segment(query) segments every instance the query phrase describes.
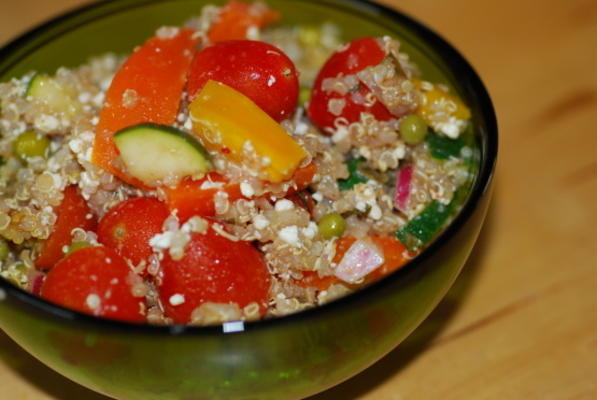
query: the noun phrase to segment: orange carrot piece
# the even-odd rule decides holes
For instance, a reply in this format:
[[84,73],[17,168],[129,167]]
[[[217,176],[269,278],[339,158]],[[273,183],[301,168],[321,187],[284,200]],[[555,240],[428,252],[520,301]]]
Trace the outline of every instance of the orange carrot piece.
[[87,231],[95,231],[97,225],[97,221],[93,213],[88,206],[84,198],[79,194],[75,185],[65,187],[63,200],[56,210],[57,218],[52,233],[46,241],[39,255],[35,261],[35,266],[41,270],[46,270],[50,269],[59,261],[64,257],[63,246],[69,246],[72,242],[72,230],[76,228],[80,228]]
[[[214,197],[219,190],[228,193],[228,201],[234,201],[240,199],[242,195],[239,184],[227,184],[225,178],[216,173],[210,173],[206,178],[197,180],[187,179],[183,180],[177,187],[173,188],[164,187],[167,199],[168,208],[172,211],[177,210],[177,215],[182,223],[193,216],[200,216],[207,217],[215,215],[215,208]],[[201,189],[202,184],[206,181],[221,182],[225,185],[220,188],[215,188]]]
[[105,169],[127,182],[140,187],[146,187],[138,180],[131,177],[114,164],[119,154],[112,136],[121,129],[141,123],[152,123],[170,125],[175,121],[192,59],[194,54],[195,40],[193,36],[194,31],[189,29],[180,29],[175,36],[161,38],[157,37],[152,38],[133,52],[117,72],[107,92],[97,128],[92,157],[93,163]]
[[[415,254],[407,253],[405,246],[397,240],[391,237],[373,236],[371,238],[374,243],[381,248],[385,259],[384,263],[378,268],[370,273],[365,279],[367,283],[381,278],[400,268],[408,262]],[[336,251],[333,262],[338,263],[343,259],[344,255],[356,240],[354,237],[341,237],[336,243]]]
[[295,183],[295,185],[290,187],[287,194],[291,195],[301,191],[308,187],[313,180],[317,171],[316,164],[313,162],[304,167],[300,167],[295,171],[292,179]]
[[245,3],[240,1],[232,0],[223,7],[220,12],[215,23],[208,32],[208,37],[212,43],[230,40],[241,40],[248,39],[247,32],[250,27],[262,28],[269,23],[278,21],[280,18],[280,14],[264,5],[255,3],[251,4]]
[[[240,187],[238,183],[229,184],[225,177],[217,173],[209,173],[205,178],[194,180],[188,178],[184,180],[176,187],[162,187],[166,194],[168,207],[172,211],[177,210],[178,218],[183,222],[196,215],[206,217],[215,216],[215,211],[214,196],[219,191],[225,191],[228,195],[228,200],[232,202],[243,197]],[[313,162],[305,167],[297,169],[292,179],[296,182],[296,188],[291,188],[288,192],[290,196],[298,191],[305,189],[311,182],[317,170]],[[206,181],[219,182],[225,184],[220,188],[215,188],[201,189],[202,184]]]
[[336,283],[341,283],[340,279],[333,275],[322,277],[319,276],[317,272],[313,271],[302,271],[303,277],[301,280],[297,280],[296,283],[298,286],[306,288],[313,287],[319,290],[327,290],[331,286]]

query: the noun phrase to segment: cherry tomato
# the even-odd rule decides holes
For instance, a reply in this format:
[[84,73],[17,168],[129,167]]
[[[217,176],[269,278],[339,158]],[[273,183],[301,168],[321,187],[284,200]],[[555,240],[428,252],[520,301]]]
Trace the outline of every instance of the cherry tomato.
[[179,260],[174,260],[167,254],[161,264],[161,284],[158,289],[161,302],[166,316],[172,318],[175,323],[182,324],[189,322],[192,312],[204,302],[225,303],[237,303],[241,308],[253,302],[258,303],[263,311],[266,306],[270,284],[269,272],[260,252],[249,243],[242,241],[232,241],[216,233],[211,226],[205,234],[195,233],[185,248],[184,257]]
[[[372,114],[377,120],[384,121],[394,117],[383,104],[377,100],[371,104],[360,104],[354,101],[356,96],[364,99],[373,92],[362,82],[351,91],[343,95],[337,92],[327,91],[322,88],[323,81],[328,78],[335,78],[355,74],[369,67],[379,65],[387,55],[375,38],[367,37],[354,40],[343,50],[333,54],[320,71],[315,81],[307,112],[310,119],[326,133],[330,133],[328,129],[335,129],[335,122],[337,118],[344,118],[350,123],[359,121],[361,113],[366,112]],[[343,100],[345,104],[339,116],[334,114],[328,108],[329,102],[334,99]]]
[[122,258],[114,250],[101,246],[81,248],[60,261],[48,273],[41,290],[41,296],[47,300],[78,311],[96,316],[132,322],[142,323],[146,320],[143,314],[145,299],[133,297],[130,277],[133,273]]
[[205,84],[210,79],[226,84],[247,96],[275,120],[279,122],[289,117],[297,106],[299,89],[298,74],[292,61],[278,48],[264,42],[245,40],[231,40],[217,43],[204,49],[196,54],[191,66],[191,70],[188,83],[189,94],[192,98]]
[[76,186],[72,185],[65,188],[63,200],[56,210],[57,218],[52,233],[44,244],[39,256],[35,261],[35,265],[38,269],[45,270],[52,268],[58,261],[64,257],[64,253],[63,248],[70,245],[72,241],[72,230],[76,228],[80,228],[87,231],[94,231],[97,226],[97,221],[95,216],[88,206],[84,198],[79,194]]
[[136,266],[143,260],[147,260],[153,252],[149,242],[152,237],[162,232],[162,225],[170,213],[166,204],[155,198],[138,197],[121,202],[107,212],[101,220],[98,229],[98,241],[113,250]]

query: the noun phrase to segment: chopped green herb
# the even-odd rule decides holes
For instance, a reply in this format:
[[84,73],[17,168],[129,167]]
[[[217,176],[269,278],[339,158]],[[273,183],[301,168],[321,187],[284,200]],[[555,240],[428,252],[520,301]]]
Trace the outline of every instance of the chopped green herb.
[[347,162],[347,166],[350,174],[347,179],[342,179],[338,180],[338,183],[340,190],[349,190],[353,188],[357,184],[361,183],[365,183],[369,180],[359,172],[359,165],[365,161],[363,158],[358,158],[356,159],[352,159]]
[[449,218],[460,204],[463,197],[466,193],[465,188],[460,188],[454,194],[453,198],[449,204],[443,204],[436,200],[434,200],[420,213],[403,226],[396,231],[395,236],[401,242],[410,250],[417,250],[430,241],[447,222]]
[[465,146],[465,142],[462,138],[454,139],[439,135],[431,131],[427,136],[427,142],[431,156],[437,159],[444,160],[452,158],[459,158],[461,155],[461,149]]

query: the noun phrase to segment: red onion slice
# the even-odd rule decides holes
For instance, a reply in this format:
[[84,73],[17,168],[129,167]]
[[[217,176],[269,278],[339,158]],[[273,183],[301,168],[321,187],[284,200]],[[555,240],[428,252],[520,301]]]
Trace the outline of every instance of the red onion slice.
[[382,265],[385,261],[382,250],[374,243],[369,238],[358,240],[349,248],[335,270],[335,276],[344,281],[350,283],[357,283],[364,277]]
[[395,207],[399,210],[405,212],[407,211],[411,190],[411,186],[413,175],[414,170],[413,166],[406,166],[397,172],[396,180],[395,201]]

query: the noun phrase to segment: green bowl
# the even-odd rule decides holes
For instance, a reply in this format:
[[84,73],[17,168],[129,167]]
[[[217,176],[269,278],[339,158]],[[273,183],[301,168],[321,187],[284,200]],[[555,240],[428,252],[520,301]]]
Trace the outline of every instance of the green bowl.
[[[346,29],[346,39],[368,35],[391,35],[399,38],[429,80],[444,82],[455,89],[472,110],[475,137],[480,151],[480,169],[462,210],[448,228],[415,260],[386,278],[353,294],[321,307],[281,318],[242,324],[228,324],[205,328],[176,326],[168,327],[140,326],[100,319],[61,308],[29,294],[0,279],[0,328],[35,357],[63,375],[91,389],[112,397],[129,400],[212,399],[298,399],[320,392],[360,372],[389,352],[409,335],[433,309],[449,289],[470,253],[484,220],[490,196],[490,185],[497,153],[497,125],[491,101],[479,77],[461,55],[440,37],[421,24],[394,10],[363,0],[283,0],[271,4],[283,14],[285,24],[311,24],[331,20]],[[180,0],[153,1],[145,0],[121,0],[103,2],[82,8],[53,20],[31,31],[0,50],[0,82],[34,70],[53,72],[58,66],[75,66],[83,63],[91,56],[107,52],[126,53],[150,36],[156,27],[167,24],[179,24],[198,12],[203,4],[222,1]]]

